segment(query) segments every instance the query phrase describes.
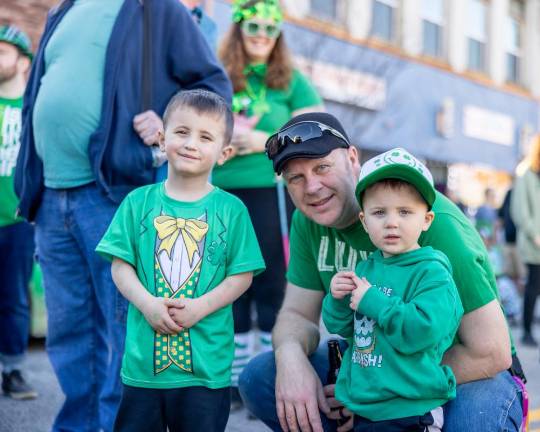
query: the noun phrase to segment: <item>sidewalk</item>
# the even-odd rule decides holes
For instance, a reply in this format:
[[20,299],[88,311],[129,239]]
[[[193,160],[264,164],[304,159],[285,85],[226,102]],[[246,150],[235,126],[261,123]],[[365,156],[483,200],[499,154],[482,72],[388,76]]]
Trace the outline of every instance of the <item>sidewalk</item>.
[[[0,432],[48,432],[62,399],[61,392],[43,347],[38,345],[32,347],[29,353],[26,364],[27,370],[26,375],[31,383],[35,386],[40,395],[37,400],[17,402],[0,395]],[[520,343],[521,330],[517,329],[512,329],[517,349],[528,380],[527,386],[530,398],[531,420],[529,432],[540,432],[540,372],[539,349],[523,347]],[[246,409],[230,414],[226,432],[261,432],[270,430],[259,421],[248,419]],[[536,326],[536,335],[540,339],[540,327]]]
[[[35,400],[29,401],[14,401],[0,394],[0,432],[49,432],[55,415],[61,405],[62,399],[61,391],[43,347],[35,344],[30,350],[27,357],[25,375],[39,393],[39,397]],[[244,409],[230,414],[226,432],[263,432],[269,430],[261,421],[248,419],[248,412]]]

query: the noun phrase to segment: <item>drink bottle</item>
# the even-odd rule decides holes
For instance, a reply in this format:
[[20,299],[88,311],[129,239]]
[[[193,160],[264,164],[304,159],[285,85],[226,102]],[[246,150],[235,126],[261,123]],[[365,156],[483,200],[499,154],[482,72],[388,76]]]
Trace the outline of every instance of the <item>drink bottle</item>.
[[[331,339],[327,341],[328,347],[328,353],[329,369],[326,384],[336,384],[339,371],[342,361],[342,355],[338,339]],[[337,422],[338,426],[343,425],[347,419],[338,419]],[[339,408],[335,408],[332,410],[341,409]]]

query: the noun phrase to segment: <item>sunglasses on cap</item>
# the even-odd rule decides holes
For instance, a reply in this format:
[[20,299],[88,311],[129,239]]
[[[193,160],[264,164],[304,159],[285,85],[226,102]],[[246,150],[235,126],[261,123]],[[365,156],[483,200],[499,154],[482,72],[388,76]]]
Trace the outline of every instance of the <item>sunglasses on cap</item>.
[[271,160],[282,151],[289,143],[294,144],[300,144],[309,141],[309,140],[323,137],[325,131],[344,141],[347,147],[351,146],[349,142],[342,133],[331,127],[322,123],[315,121],[302,121],[288,127],[271,136],[266,143],[266,153]]
[[244,34],[248,36],[253,37],[259,35],[263,30],[265,36],[271,39],[274,39],[278,37],[281,31],[280,25],[275,24],[265,24],[250,20],[246,20],[241,23],[241,28]]

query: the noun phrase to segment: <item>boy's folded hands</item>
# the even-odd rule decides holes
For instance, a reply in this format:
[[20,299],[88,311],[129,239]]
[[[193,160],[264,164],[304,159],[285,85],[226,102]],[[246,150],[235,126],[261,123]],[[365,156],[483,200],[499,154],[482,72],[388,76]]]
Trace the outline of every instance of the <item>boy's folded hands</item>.
[[165,299],[164,303],[168,309],[168,315],[174,322],[178,326],[182,328],[191,328],[205,316],[203,305],[201,302],[201,298],[184,298],[182,299]]
[[169,314],[169,308],[166,303],[169,299],[158,297],[150,296],[144,304],[144,306],[141,310],[147,321],[155,331],[161,334],[175,334],[181,331],[182,329],[171,317]]

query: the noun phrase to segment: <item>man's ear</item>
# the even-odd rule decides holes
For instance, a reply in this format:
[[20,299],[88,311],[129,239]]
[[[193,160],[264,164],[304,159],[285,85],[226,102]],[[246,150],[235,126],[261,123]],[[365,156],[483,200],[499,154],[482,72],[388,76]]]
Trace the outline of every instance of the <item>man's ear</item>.
[[20,54],[19,56],[18,63],[18,69],[24,74],[26,74],[29,70],[31,66],[31,61],[29,57],[25,55]]
[[347,150],[347,156],[351,164],[356,178],[358,178],[360,174],[360,172],[361,166],[359,157],[358,150],[355,146],[351,145]]
[[424,226],[422,230],[425,231],[427,231],[432,223],[435,217],[435,215],[433,211],[427,211],[425,217]]
[[227,145],[221,150],[221,154],[217,161],[217,165],[222,165],[231,157],[233,152],[233,148],[231,145]]
[[159,147],[162,152],[165,152],[164,132],[163,130],[159,130],[158,133],[158,141]]

